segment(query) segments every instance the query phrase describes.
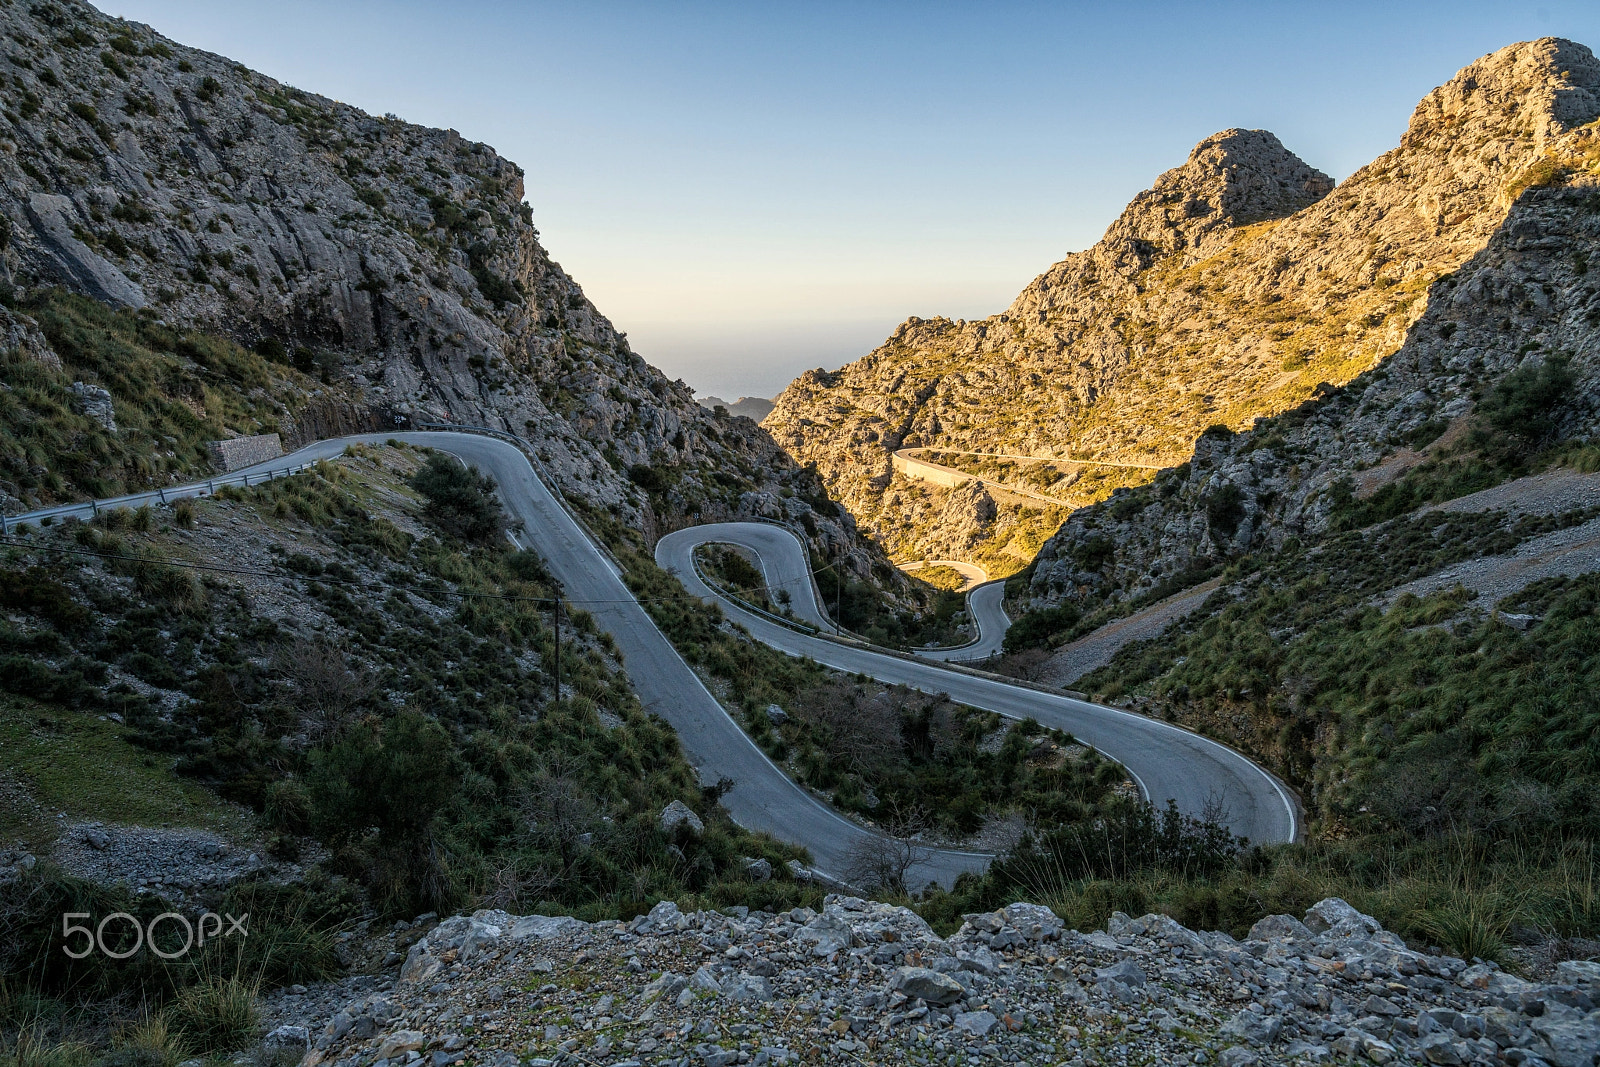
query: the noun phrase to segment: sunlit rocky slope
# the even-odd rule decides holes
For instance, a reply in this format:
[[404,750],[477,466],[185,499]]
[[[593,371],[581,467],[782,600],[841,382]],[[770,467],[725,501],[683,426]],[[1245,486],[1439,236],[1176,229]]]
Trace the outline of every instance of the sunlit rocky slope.
[[[1135,198],[1098,244],[1057,263],[1028,286],[1005,312],[980,321],[910,319],[873,353],[835,373],[809,372],[791,383],[764,424],[799,461],[815,462],[832,489],[892,551],[904,556],[951,554],[1010,571],[1025,564],[1048,533],[1042,516],[971,486],[947,491],[894,476],[889,455],[899,447],[920,446],[1171,466],[1187,459],[1200,432],[1214,424],[1242,430],[1257,417],[1286,411],[1381,364],[1400,348],[1419,317],[1442,298],[1475,305],[1484,290],[1451,286],[1446,278],[1506,234],[1514,206],[1590,171],[1600,69],[1588,48],[1556,38],[1503,48],[1471,65],[1420,102],[1399,145],[1335,187],[1265,131],[1229,130],[1201,141],[1187,161]],[[1048,491],[1079,505],[1153,473],[1087,466],[1068,470]],[[1509,277],[1498,292],[1512,309],[1552,302]],[[1443,399],[1415,412],[1416,424],[1439,416]]]

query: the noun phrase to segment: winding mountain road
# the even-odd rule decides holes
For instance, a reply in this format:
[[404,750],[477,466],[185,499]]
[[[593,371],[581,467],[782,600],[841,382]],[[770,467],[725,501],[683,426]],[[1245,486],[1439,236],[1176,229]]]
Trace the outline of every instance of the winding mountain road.
[[961,703],[1017,719],[1031,718],[1046,726],[1063,730],[1121,763],[1151,801],[1159,805],[1171,798],[1185,814],[1223,811],[1221,820],[1234,832],[1260,843],[1293,840],[1298,830],[1294,802],[1276,779],[1234,750],[1181,728],[1133,713],[1019,685],[992,676],[957,670],[863,644],[811,635],[749,610],[714,590],[701,577],[693,563],[694,548],[707,543],[739,543],[760,557],[763,574],[771,586],[790,589],[795,616],[811,621],[826,618],[812,595],[805,554],[797,538],[785,528],[761,523],[724,523],[697,526],[667,534],[656,545],[656,563],[676,575],[691,592],[718,603],[724,612],[758,640],[791,655],[808,657],[827,666],[930,693],[944,693]]
[[[537,476],[526,453],[507,441],[467,433],[417,431],[358,435],[314,443],[293,454],[218,480],[98,502],[98,507],[131,506],[204,494],[214,484],[244,476],[258,478],[338,455],[351,443],[379,444],[392,439],[449,452],[496,478],[506,511],[530,533],[570,602],[580,603],[615,640],[642,705],[672,725],[688,758],[705,779],[730,778],[735,784],[722,801],[739,824],[807,847],[820,871],[837,874],[847,869],[853,849],[874,837],[800,788],[762,753],[694,674],[628,590],[615,566]],[[800,542],[784,528],[754,522],[695,527],[661,539],[656,557],[695,594],[716,602],[755,637],[787,653],[928,692],[940,692],[969,705],[1063,729],[1123,764],[1153,802],[1174,799],[1182,811],[1196,814],[1220,804],[1233,831],[1260,843],[1292,840],[1297,830],[1294,802],[1272,777],[1232,749],[1158,721],[859,645],[797,632],[721,598],[699,578],[691,561],[694,545],[714,541],[738,542],[756,554],[772,588],[790,588],[796,615],[830,627],[814,596]],[[960,872],[981,870],[990,858],[982,853],[938,851],[910,875],[914,885],[933,879],[948,886]],[[87,502],[10,518],[10,522],[92,513]]]

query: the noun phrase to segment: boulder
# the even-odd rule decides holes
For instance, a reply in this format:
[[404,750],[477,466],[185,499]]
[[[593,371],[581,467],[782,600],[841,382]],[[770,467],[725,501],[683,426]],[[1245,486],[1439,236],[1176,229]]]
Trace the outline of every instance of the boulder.
[[690,835],[698,836],[704,832],[704,823],[683,801],[674,800],[663,809],[660,815],[660,826],[663,832],[670,835],[676,833],[680,827],[685,828]]
[[850,948],[853,942],[853,932],[849,923],[837,915],[824,913],[806,923],[797,935],[800,939],[813,943],[812,954],[819,957],[826,957]]
[[1383,931],[1382,926],[1377,920],[1360,912],[1340,898],[1327,898],[1314,905],[1306,912],[1304,924],[1313,934],[1333,939],[1343,940],[1355,938],[1366,938]]
[[1028,903],[1013,903],[999,910],[999,914],[1006,924],[1017,930],[1023,937],[1030,941],[1050,940],[1059,937],[1063,926],[1062,920],[1047,907]]
[[1146,985],[1147,977],[1137,963],[1130,959],[1125,959],[1111,966],[1097,969],[1096,974],[1097,979],[1115,982],[1131,987],[1141,988]]
[[543,940],[565,935],[586,932],[589,928],[589,924],[568,916],[553,916],[534,915],[514,918],[506,935],[514,941]]
[[638,933],[669,932],[676,930],[682,915],[676,903],[669,900],[664,900],[657,903],[647,914],[636,919],[632,925],[633,930]]
[[387,1059],[406,1052],[420,1050],[427,1042],[426,1034],[416,1031],[402,1030],[386,1035],[375,1054],[376,1059]]
[[732,1002],[765,1002],[773,999],[773,992],[771,984],[765,976],[743,973],[727,981],[723,986],[724,996]]
[[998,1021],[997,1017],[989,1011],[974,1011],[970,1012],[959,1013],[955,1016],[953,1024],[954,1028],[977,1037],[985,1037],[994,1027]]
[[664,997],[670,1000],[676,997],[688,984],[688,979],[684,976],[671,972],[666,972],[647,984],[642,991],[642,997],[646,1003]]
[[722,985],[709,966],[703,965],[696,970],[689,980],[688,984],[691,989],[719,994],[723,992]]
[[1600,987],[1600,962],[1581,960],[1569,960],[1558,963],[1556,967],[1556,977],[1558,982],[1565,985],[1590,986]]
[[890,989],[910,998],[923,1000],[929,1004],[942,1006],[960,999],[964,991],[962,986],[954,979],[930,968],[909,966],[897,968],[891,979]]
[[1593,1012],[1587,1017],[1575,1009],[1551,1011],[1530,1021],[1530,1026],[1534,1033],[1548,1045],[1551,1053],[1545,1058],[1556,1067],[1593,1067],[1595,1051],[1600,1048],[1600,1017]]
[[428,951],[428,946],[425,939],[411,946],[400,971],[399,978],[403,983],[423,984],[432,979],[444,969],[444,961]]
[[1248,939],[1255,941],[1314,939],[1314,935],[1307,925],[1289,915],[1270,915],[1256,922],[1249,931]]
[[743,869],[747,878],[754,882],[763,883],[771,879],[773,871],[770,861],[764,858],[758,858],[744,857],[743,862]]
[[956,957],[959,961],[962,969],[972,971],[986,976],[996,974],[1001,968],[1001,959],[987,948],[979,946],[969,950],[959,951]]
[[296,1025],[282,1025],[272,1030],[263,1038],[262,1047],[269,1050],[291,1050],[303,1055],[310,1048],[310,1035],[307,1027]]
[[1248,1010],[1244,1010],[1237,1013],[1220,1028],[1219,1035],[1258,1047],[1270,1044],[1280,1034],[1282,1023],[1277,1017]]

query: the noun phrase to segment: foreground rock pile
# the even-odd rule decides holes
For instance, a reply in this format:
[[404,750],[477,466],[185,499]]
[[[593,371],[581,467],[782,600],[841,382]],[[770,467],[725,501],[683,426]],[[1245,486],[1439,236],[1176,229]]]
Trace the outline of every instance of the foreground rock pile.
[[1163,916],[1114,916],[1106,931],[1072,932],[1047,908],[1025,903],[967,917],[960,931],[944,940],[910,910],[845,896],[829,896],[821,913],[803,908],[774,915],[740,908],[684,914],[669,901],[627,924],[482,911],[441,922],[412,944],[395,978],[364,978],[280,995],[268,1005],[271,1047],[306,1051],[302,1067],[601,1064],[718,1067],[793,1063],[1264,1064],[1345,1061],[1446,1064],[1491,1063],[1593,1067],[1600,1059],[1600,963],[1563,962],[1555,985],[1528,983],[1487,964],[1421,954],[1339,899],[1322,900],[1301,921],[1287,915],[1264,918],[1242,943],[1223,933],[1196,933]]

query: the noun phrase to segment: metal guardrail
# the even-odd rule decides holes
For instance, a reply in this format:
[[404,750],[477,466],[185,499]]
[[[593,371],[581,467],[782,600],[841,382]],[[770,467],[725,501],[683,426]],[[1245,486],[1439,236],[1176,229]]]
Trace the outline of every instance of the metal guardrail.
[[10,534],[14,525],[85,515],[92,517],[104,510],[129,509],[155,503],[166,504],[183,499],[196,499],[214,495],[218,487],[241,485],[245,487],[290,476],[308,469],[317,461],[309,463],[292,464],[252,474],[245,472],[206,479],[203,483],[198,482],[172,488],[159,487],[150,491],[110,498],[100,498],[7,516],[0,512],[0,534]]

